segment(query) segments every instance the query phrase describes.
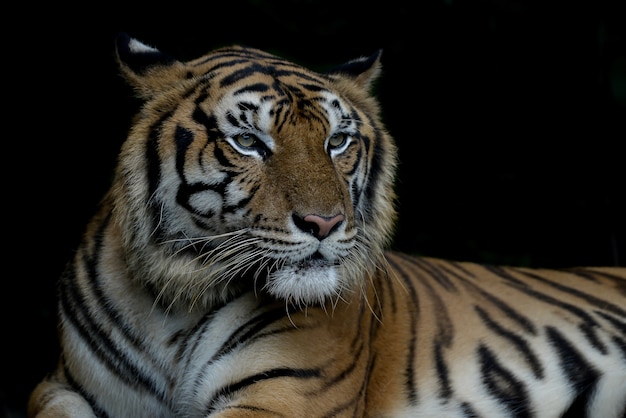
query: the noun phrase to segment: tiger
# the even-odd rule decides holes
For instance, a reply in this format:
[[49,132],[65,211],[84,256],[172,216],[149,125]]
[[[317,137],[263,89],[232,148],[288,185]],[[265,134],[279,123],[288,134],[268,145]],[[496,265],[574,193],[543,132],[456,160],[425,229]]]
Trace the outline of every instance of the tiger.
[[374,88],[382,73],[382,49],[320,72],[259,49],[240,45],[218,47],[197,58],[183,61],[123,32],[115,39],[115,59],[139,106],[118,155],[110,189],[106,192],[58,283],[58,331],[60,347],[59,364],[32,389],[27,406],[28,417],[153,417],[569,417],[620,418],[626,415],[626,268],[616,266],[551,268],[497,265],[403,253],[391,246],[398,221],[396,179],[400,160],[398,146],[385,126]]

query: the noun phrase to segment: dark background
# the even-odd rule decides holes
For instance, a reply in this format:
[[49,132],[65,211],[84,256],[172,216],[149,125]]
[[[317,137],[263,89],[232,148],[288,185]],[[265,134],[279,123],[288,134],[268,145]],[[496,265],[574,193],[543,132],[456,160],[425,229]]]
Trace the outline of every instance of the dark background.
[[137,13],[134,5],[92,5],[87,9],[34,6],[4,19],[17,20],[19,29],[6,38],[4,56],[6,98],[4,186],[4,281],[0,415],[22,418],[28,393],[56,362],[55,284],[98,201],[109,184],[116,155],[136,105],[117,72],[113,57],[114,38],[121,30],[184,60],[194,58],[212,48],[236,42],[262,48],[319,70],[383,48],[384,75],[376,87],[388,128],[398,141],[401,161],[398,184],[400,219],[394,247],[409,252],[461,260],[546,267],[626,264],[626,172],[623,149],[626,138],[626,15],[623,2],[496,0],[381,2],[309,0],[291,1],[247,0],[220,5],[216,2],[156,4]]

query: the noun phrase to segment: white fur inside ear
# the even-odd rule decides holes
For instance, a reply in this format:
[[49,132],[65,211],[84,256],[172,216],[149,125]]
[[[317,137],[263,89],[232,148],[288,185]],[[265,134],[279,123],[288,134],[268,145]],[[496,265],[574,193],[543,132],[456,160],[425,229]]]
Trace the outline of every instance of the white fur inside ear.
[[159,52],[157,49],[147,45],[135,39],[131,39],[128,45],[130,51],[134,53]]
[[316,266],[308,268],[304,268],[296,266],[285,266],[269,275],[266,286],[266,290],[272,295],[280,299],[289,301],[298,304],[303,304],[322,303],[329,297],[339,293],[339,280],[337,266]]

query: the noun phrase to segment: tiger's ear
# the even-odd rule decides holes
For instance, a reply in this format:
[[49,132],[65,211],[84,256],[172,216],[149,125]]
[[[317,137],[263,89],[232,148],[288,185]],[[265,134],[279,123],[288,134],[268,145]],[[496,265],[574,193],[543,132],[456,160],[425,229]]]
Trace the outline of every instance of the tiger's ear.
[[349,61],[345,63],[330,69],[325,73],[334,76],[352,79],[358,85],[362,88],[367,90],[371,88],[372,84],[377,80],[380,75],[382,68],[380,60],[382,55],[382,49],[380,49],[368,57],[360,57]]
[[116,54],[117,60],[123,75],[136,91],[139,97],[146,99],[152,97],[154,93],[162,90],[177,80],[176,74],[179,74],[183,66],[181,62],[157,49],[129,36],[127,33],[120,33],[116,39]]

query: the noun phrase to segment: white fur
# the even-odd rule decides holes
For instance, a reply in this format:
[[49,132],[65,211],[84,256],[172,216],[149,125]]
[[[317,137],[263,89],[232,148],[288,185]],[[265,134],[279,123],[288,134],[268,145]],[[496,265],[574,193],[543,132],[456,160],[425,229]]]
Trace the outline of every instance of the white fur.
[[266,287],[269,293],[280,299],[292,301],[298,303],[322,302],[329,297],[335,295],[339,286],[338,271],[338,267],[332,266],[328,267],[313,265],[306,268],[291,266],[286,266],[277,271],[273,272],[269,277]]

